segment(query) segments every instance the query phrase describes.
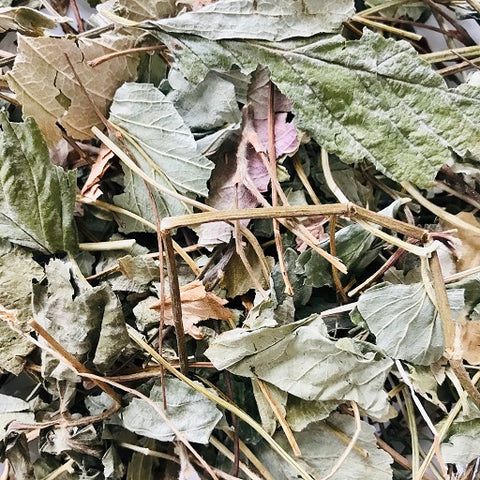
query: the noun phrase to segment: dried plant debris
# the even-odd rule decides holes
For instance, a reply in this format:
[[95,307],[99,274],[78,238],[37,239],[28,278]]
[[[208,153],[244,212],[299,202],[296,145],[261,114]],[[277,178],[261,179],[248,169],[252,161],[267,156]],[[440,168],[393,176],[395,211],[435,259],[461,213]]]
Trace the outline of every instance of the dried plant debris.
[[[480,93],[475,71],[480,52],[469,29],[480,17],[478,1],[339,1],[163,0],[102,2],[82,19],[74,2],[53,2],[47,13],[38,10],[40,2],[4,3],[0,11],[0,50],[13,52],[5,57],[0,136],[0,453],[4,479],[264,479],[420,479],[471,480],[479,471],[480,382],[480,218]],[[428,31],[444,37],[448,50],[432,49]]]

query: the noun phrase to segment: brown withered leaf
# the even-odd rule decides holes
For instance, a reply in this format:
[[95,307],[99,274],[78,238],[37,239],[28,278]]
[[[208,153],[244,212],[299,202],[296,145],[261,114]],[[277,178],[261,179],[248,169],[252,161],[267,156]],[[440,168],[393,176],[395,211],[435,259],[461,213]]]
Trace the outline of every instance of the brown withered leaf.
[[[459,260],[457,264],[457,271],[461,272],[480,265],[480,237],[474,234],[465,228],[457,228],[457,237],[461,242],[461,246],[456,250],[459,257]],[[474,214],[470,212],[461,212],[455,216],[477,228],[480,228],[480,223],[476,218]]]
[[459,336],[459,342],[457,342],[458,347],[461,351],[461,357],[467,361],[470,365],[480,365],[480,321],[475,321],[457,320],[457,336]]
[[[131,55],[123,55],[101,64],[94,68],[88,65],[89,60],[132,47],[134,39],[126,36],[117,37],[113,34],[107,34],[98,39],[76,38],[33,37],[18,36],[18,53],[12,70],[6,76],[10,88],[15,92],[17,99],[22,105],[24,116],[32,116],[38,124],[49,145],[53,146],[62,138],[60,130],[56,125],[56,121],[62,125],[70,136],[79,139],[91,138],[91,127],[101,123],[90,102],[94,102],[100,111],[105,115],[115,92],[120,85],[136,76],[138,57]],[[69,64],[69,59],[88,94],[89,100],[79,85]]]
[[94,164],[92,165],[90,173],[81,191],[82,195],[92,200],[95,200],[100,197],[103,193],[99,185],[99,183],[105,173],[111,164],[111,160],[114,156],[113,152],[102,144],[97,158]]
[[[210,319],[227,320],[234,318],[232,312],[223,305],[227,302],[211,292],[207,292],[201,282],[197,280],[187,284],[180,288],[180,296],[182,307],[182,315],[185,332],[196,339],[202,339],[204,336],[200,329],[196,326],[199,322]],[[169,325],[174,325],[170,296],[165,299],[165,323]],[[161,300],[152,305],[150,308],[160,311],[161,307]]]

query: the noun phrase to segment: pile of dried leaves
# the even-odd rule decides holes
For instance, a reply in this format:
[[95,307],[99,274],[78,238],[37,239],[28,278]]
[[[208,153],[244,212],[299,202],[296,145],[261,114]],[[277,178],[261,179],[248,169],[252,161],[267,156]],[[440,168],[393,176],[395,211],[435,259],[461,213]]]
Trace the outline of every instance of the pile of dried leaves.
[[[3,372],[0,405],[2,478],[31,479],[366,479],[479,479],[480,394],[475,385],[480,376],[480,224],[475,215],[480,205],[480,128],[479,49],[462,20],[480,20],[479,1],[343,0],[185,0],[105,1],[75,30],[67,10],[79,21],[76,1],[57,2],[44,13],[36,10],[37,2],[1,2],[0,23],[3,37],[2,64],[0,159],[0,366]],[[421,33],[429,31],[445,42],[445,49],[433,51]]]

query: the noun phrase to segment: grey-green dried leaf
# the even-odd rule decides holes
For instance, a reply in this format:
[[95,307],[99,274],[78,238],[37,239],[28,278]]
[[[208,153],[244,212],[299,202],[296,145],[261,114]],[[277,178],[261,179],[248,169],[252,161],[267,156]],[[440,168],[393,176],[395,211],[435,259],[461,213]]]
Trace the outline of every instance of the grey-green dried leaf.
[[127,255],[118,259],[118,263],[122,274],[139,285],[145,286],[146,285],[153,281],[159,281],[160,275],[159,267],[153,258],[149,257],[135,256]]
[[[190,442],[206,444],[214,428],[222,417],[221,413],[211,401],[181,381],[170,377],[164,377],[167,405],[166,415],[168,419],[185,438]],[[129,430],[144,436],[166,442],[176,440],[176,435],[151,406],[142,399],[134,398],[129,405],[121,410],[115,423],[119,423]],[[158,385],[154,385],[150,391],[149,398],[163,411],[163,399],[162,388]]]
[[[371,247],[375,239],[374,235],[357,224],[351,224],[341,229],[335,234],[336,256],[341,259],[350,272],[356,267],[356,263],[365,260],[365,256],[372,251]],[[312,287],[333,286],[333,281],[331,264],[316,252],[311,249],[307,249],[298,256],[296,265],[295,274],[300,277],[304,276],[304,284]],[[329,251],[330,240],[325,240],[319,243],[319,247],[325,250]]]
[[286,407],[286,418],[287,422],[293,431],[298,432],[302,431],[311,424],[327,418],[338,406],[342,402],[336,401],[328,401],[306,400],[293,395],[289,395]]
[[250,330],[237,328],[223,333],[214,339],[205,353],[218,370],[227,369],[237,375],[248,377],[256,376],[262,380],[268,381],[282,390],[307,400],[338,401],[354,400],[372,417],[383,418],[387,416],[389,407],[383,384],[392,364],[391,360],[385,357],[370,344],[346,338],[339,341],[332,340],[326,334],[324,325],[320,317],[314,316],[304,320],[273,328],[267,327]]
[[[347,267],[350,273],[356,270],[362,271],[378,256],[378,249],[372,247],[373,243],[376,239],[375,235],[368,231],[356,223],[352,223],[338,231],[335,235],[336,255]],[[333,286],[333,280],[330,263],[311,249],[308,249],[298,256],[295,273],[304,277],[304,284],[315,287],[321,287],[326,285]],[[388,217],[394,217],[402,202],[397,200],[379,212],[381,214]],[[326,239],[318,245],[326,251],[330,251],[330,240]]]
[[[357,304],[357,308],[367,324],[369,329],[376,337],[378,347],[383,349],[390,357],[407,361],[419,365],[429,365],[438,360],[442,356],[444,348],[444,341],[440,318],[422,283],[406,285],[401,284],[397,285],[382,283],[371,288],[361,295]],[[457,312],[463,308],[463,290],[450,290],[448,294],[452,309]]]
[[155,326],[159,326],[159,316],[158,312],[150,308],[153,304],[158,303],[159,298],[154,296],[150,296],[139,302],[133,309],[133,312],[135,316],[137,328],[141,331],[144,331]]
[[227,124],[237,124],[241,119],[240,112],[236,98],[234,85],[211,70],[207,75],[204,80],[195,86],[190,84],[188,89],[177,93],[174,103],[178,112],[182,117],[186,125],[191,129],[195,131],[205,131],[222,127]]
[[471,434],[456,434],[449,437],[448,441],[441,444],[441,451],[443,459],[446,463],[456,464],[464,468],[472,461],[479,457],[480,453],[478,447],[478,440],[480,432],[478,428],[473,428]]
[[[277,425],[277,417],[271,406],[259,386],[258,382],[254,379],[252,379],[252,386],[253,392],[260,417],[262,426],[269,435],[274,435]],[[286,415],[286,406],[288,394],[275,386],[267,382],[262,382],[284,418]]]
[[[324,478],[331,470],[338,459],[345,450],[346,446],[340,438],[332,432],[332,429],[340,431],[349,438],[353,436],[355,429],[354,419],[349,416],[335,413],[325,422],[319,422],[311,425],[303,431],[295,435],[299,447],[302,453],[302,458],[296,460],[317,478]],[[392,480],[392,474],[391,466],[393,459],[385,452],[376,446],[375,427],[362,421],[360,435],[355,445],[368,452],[368,456],[364,456],[354,449],[348,455],[338,471],[330,479],[335,480],[363,480],[368,477],[377,480]],[[256,452],[267,469],[276,480],[290,480],[297,477],[295,473],[287,463],[275,454],[271,448],[263,444]],[[288,443],[284,435],[276,435],[275,438],[284,448],[288,449]]]
[[114,4],[114,13],[130,20],[138,22],[149,19],[157,19],[171,16],[175,14],[176,10],[176,0],[116,0]]
[[112,443],[105,453],[102,458],[102,462],[104,469],[104,476],[105,480],[120,480],[123,478],[126,469],[121,455]]
[[[382,9],[379,13],[384,16],[397,18],[406,16],[415,21],[417,21],[421,16],[428,8],[426,4],[422,1],[416,1],[418,2],[411,1],[413,2],[408,2],[394,6]],[[380,6],[384,4],[388,3],[388,0],[366,0],[365,4],[370,7]]]
[[[121,304],[108,285],[104,284],[88,290],[74,278],[69,264],[58,260],[52,260],[46,267],[48,285],[40,284],[33,286],[33,302],[34,318],[68,351],[84,364],[90,365],[97,370],[104,371],[115,361],[129,341]],[[77,381],[76,375],[67,367],[46,352],[42,350],[42,376]]]
[[[132,139],[134,143],[125,138],[125,142],[134,155],[140,167],[152,178],[170,190],[189,196],[204,196],[208,195],[207,182],[214,164],[205,157],[198,153],[196,143],[193,136],[171,102],[153,85],[126,83],[116,91],[110,113],[110,121],[125,130]],[[144,181],[130,175],[126,179],[124,194],[114,197],[115,203],[145,218],[155,224],[151,202],[145,187],[138,187]],[[189,212],[189,208],[182,202],[153,188],[152,193],[157,205],[159,217],[180,215]],[[141,151],[149,157],[147,160]],[[123,228],[127,232],[133,231]]]
[[0,441],[3,441],[6,437],[8,425],[13,421],[28,423],[32,423],[36,420],[34,414],[30,410],[30,405],[26,402],[19,398],[2,394],[0,394]]
[[73,216],[76,190],[76,171],[67,172],[51,163],[48,149],[38,126],[32,118],[27,118],[24,123],[10,123],[3,113],[0,120],[3,131],[0,134],[0,236],[14,243],[48,254],[52,254],[58,251],[74,252],[78,249],[77,234]]
[[342,22],[346,21],[354,12],[354,4],[352,0],[304,0],[293,2],[289,0],[278,0],[274,2],[267,0],[220,0],[195,11],[181,14],[174,18],[148,22],[148,25],[154,25],[168,32],[193,34],[212,40],[239,38],[278,41],[294,37],[309,37],[319,33],[327,33],[338,32],[342,26]]
[[385,38],[366,30],[360,40],[346,41],[343,36],[320,36],[308,39],[269,43],[257,41],[227,41],[209,42],[198,37],[177,35],[174,39],[161,31],[156,33],[167,45],[185,76],[193,81],[199,81],[210,68],[228,70],[236,64],[246,73],[253,71],[258,64],[268,66],[272,79],[281,91],[294,102],[295,121],[298,127],[312,135],[315,140],[346,163],[355,163],[367,158],[380,171],[398,181],[409,181],[422,187],[430,185],[441,166],[452,159],[454,155],[480,157],[480,126],[471,120],[479,116],[480,89],[467,85],[449,90],[443,78],[432,70],[406,42]]
[[[5,241],[0,241],[0,276],[2,284],[0,291],[0,305],[7,309],[16,311],[17,327],[26,332],[29,330],[27,324],[32,315],[31,298],[32,280],[39,280],[44,276],[43,268],[33,260],[31,253],[25,249],[15,246]],[[0,370],[5,370],[18,375],[23,369],[25,358],[35,348],[33,344],[9,327],[5,321],[0,319]]]
[[439,382],[433,373],[431,366],[417,366],[409,365],[410,380],[415,390],[427,400],[438,407],[446,414],[448,414],[447,408],[438,396],[438,390]]

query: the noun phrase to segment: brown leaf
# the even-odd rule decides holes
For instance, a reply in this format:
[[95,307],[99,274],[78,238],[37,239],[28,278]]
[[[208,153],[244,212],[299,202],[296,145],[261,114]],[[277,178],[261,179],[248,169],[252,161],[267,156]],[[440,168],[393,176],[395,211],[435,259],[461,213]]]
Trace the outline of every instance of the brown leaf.
[[480,365],[480,320],[475,321],[457,320],[457,335],[460,341],[458,347],[461,351],[461,357],[467,361],[471,365]]
[[113,152],[102,144],[97,158],[94,164],[92,165],[90,173],[81,191],[82,196],[95,200],[103,194],[102,190],[100,188],[99,183],[105,173],[111,164],[111,160],[114,156]]
[[[18,53],[12,71],[6,75],[9,86],[15,93],[22,106],[24,116],[33,116],[50,146],[55,145],[61,138],[61,133],[55,122],[58,122],[64,127],[69,135],[77,139],[87,139],[93,137],[90,130],[93,125],[100,126],[101,122],[91,104],[91,100],[102,113],[106,113],[115,92],[120,85],[136,76],[138,57],[130,55],[117,57],[94,68],[87,65],[89,60],[133,46],[133,39],[125,36],[117,37],[112,34],[97,39],[40,37],[36,38],[18,36]],[[89,96],[89,100],[78,83],[68,62],[67,55]]]
[[[291,111],[292,103],[270,81],[269,71],[265,68],[259,68],[254,72],[248,93],[248,105],[243,109],[242,130],[241,137],[237,150],[235,159],[226,157],[218,160],[210,181],[210,191],[207,203],[217,209],[253,208],[259,205],[261,194],[267,192],[270,181],[270,176],[261,156],[266,156],[268,152],[269,134],[269,108],[270,94],[273,93],[274,118],[274,132],[275,154],[277,159],[294,153],[299,147],[296,128],[287,118],[287,113]],[[201,227],[198,243],[202,245],[213,245],[229,241],[232,235],[232,226],[223,222],[215,222]],[[249,220],[241,220],[242,225],[247,225]],[[272,87],[274,92],[269,92]]]
[[[457,265],[457,272],[461,272],[480,265],[480,237],[474,234],[466,228],[457,228],[457,232],[456,236],[461,242],[461,246],[457,250],[457,254],[459,258]],[[461,212],[455,216],[477,228],[480,228],[480,223],[472,212]]]
[[[201,282],[196,280],[180,288],[180,296],[182,307],[182,315],[185,332],[196,339],[202,339],[204,336],[200,329],[195,324],[208,319],[227,320],[234,318],[232,312],[227,308],[223,306],[227,302],[211,292],[207,292]],[[165,323],[169,325],[174,325],[170,296],[165,299]],[[161,300],[152,305],[150,308],[161,311]]]

